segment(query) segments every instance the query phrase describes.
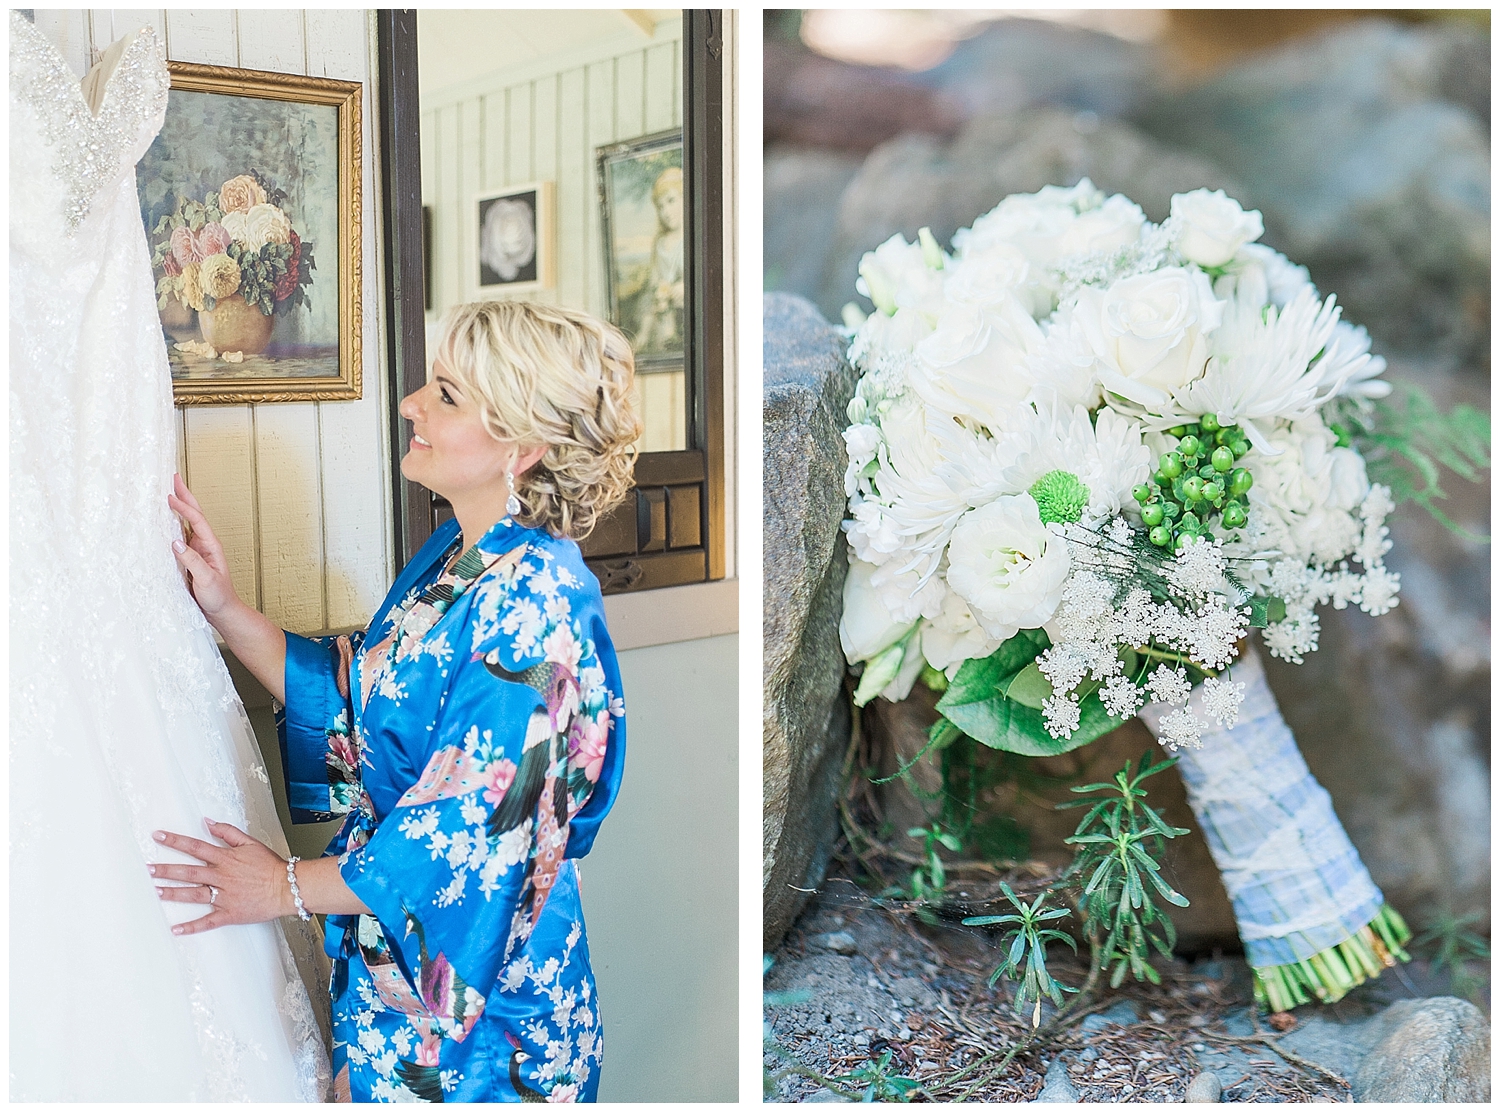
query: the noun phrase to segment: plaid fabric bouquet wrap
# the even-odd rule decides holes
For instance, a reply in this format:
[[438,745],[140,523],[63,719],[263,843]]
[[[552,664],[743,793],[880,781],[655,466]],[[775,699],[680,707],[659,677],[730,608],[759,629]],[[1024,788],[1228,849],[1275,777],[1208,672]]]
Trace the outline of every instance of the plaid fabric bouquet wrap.
[[862,258],[858,288],[875,310],[845,309],[859,385],[848,411],[847,532],[852,552],[840,635],[848,661],[861,670],[855,701],[904,699],[919,680],[942,692],[939,726],[1021,755],[1053,755],[1083,745],[1138,714],[1179,761],[1191,802],[1230,892],[1262,1002],[1279,1010],[1315,997],[1330,1001],[1403,955],[1408,930],[1371,881],[1320,787],[1308,772],[1246,640],[1253,628],[1270,654],[1297,663],[1318,646],[1320,606],[1384,613],[1398,603],[1399,577],[1384,566],[1392,490],[1370,479],[1359,442],[1374,403],[1391,392],[1366,331],[1343,320],[1335,297],[1318,292],[1305,270],[1259,242],[1263,220],[1217,190],[1174,195],[1169,219],[1156,225],[1126,196],[1106,196],[1088,181],[1008,197],[943,247],[923,228],[914,244],[897,235]]

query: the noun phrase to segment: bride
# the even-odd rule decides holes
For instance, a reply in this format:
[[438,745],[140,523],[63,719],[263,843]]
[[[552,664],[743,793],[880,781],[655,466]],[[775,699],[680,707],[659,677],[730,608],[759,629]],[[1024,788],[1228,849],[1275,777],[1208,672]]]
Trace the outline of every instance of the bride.
[[179,529],[166,507],[176,452],[169,376],[133,171],[163,122],[169,80],[162,49],[149,28],[114,44],[81,84],[51,43],[14,10],[10,16],[10,1048],[11,1100],[322,1100],[330,1080],[322,1037],[296,964],[321,961],[316,933],[273,922],[177,938],[171,926],[206,909],[158,901],[148,863],[187,860],[152,841],[155,829],[204,830],[204,819],[229,822],[287,853],[259,749],[209,632],[176,569],[169,544]]

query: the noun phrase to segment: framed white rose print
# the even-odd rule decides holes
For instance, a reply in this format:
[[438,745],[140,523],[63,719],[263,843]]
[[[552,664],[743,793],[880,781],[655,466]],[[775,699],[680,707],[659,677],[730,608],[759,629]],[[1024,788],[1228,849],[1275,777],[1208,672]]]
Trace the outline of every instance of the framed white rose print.
[[167,346],[175,401],[178,405],[358,399],[361,395],[361,83],[170,61],[171,83],[164,125],[138,166],[137,187],[150,250],[164,341]]
[[553,269],[555,234],[553,182],[531,182],[477,195],[474,202],[475,224],[475,253],[474,262],[477,291],[483,296],[552,288],[555,282]]

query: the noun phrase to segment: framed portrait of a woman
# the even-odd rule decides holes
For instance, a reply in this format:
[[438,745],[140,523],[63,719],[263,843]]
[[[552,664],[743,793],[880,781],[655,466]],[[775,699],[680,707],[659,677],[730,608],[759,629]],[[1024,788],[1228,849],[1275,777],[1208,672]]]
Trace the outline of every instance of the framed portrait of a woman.
[[475,199],[475,258],[476,290],[482,296],[547,289],[553,285],[553,246],[555,235],[552,182],[530,182],[480,194]]
[[685,343],[684,190],[681,130],[672,130],[598,149],[599,178],[609,319],[630,338],[640,372],[681,368]]

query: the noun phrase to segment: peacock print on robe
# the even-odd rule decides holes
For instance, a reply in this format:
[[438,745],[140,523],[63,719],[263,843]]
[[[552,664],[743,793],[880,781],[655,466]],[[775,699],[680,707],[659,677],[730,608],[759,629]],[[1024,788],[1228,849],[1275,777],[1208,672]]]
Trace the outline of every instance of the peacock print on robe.
[[602,1060],[602,1032],[573,859],[585,855],[618,790],[624,750],[622,689],[598,588],[575,543],[521,527],[507,517],[462,553],[456,521],[442,526],[401,575],[367,632],[338,638],[287,637],[286,708],[278,721],[295,821],[348,817],[326,852],[339,857],[342,877],[372,914],[327,918],[328,952],[334,959],[334,1071],[356,1101],[563,1101],[595,1099]]

